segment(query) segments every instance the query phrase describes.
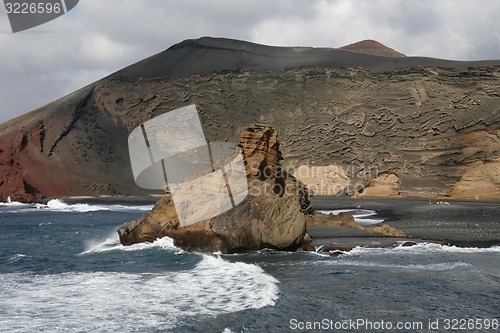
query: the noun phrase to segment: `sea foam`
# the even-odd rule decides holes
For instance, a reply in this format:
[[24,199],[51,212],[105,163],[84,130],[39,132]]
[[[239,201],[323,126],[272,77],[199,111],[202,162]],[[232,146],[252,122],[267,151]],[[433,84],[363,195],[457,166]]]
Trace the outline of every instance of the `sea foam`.
[[0,274],[0,288],[2,295],[0,302],[0,327],[3,332],[58,331],[73,331],[112,332],[125,331],[133,327],[138,331],[156,330],[160,331],[171,330],[190,317],[211,316],[274,305],[278,295],[278,281],[256,265],[238,262],[228,262],[218,256],[203,255],[200,262],[191,270],[173,273],[161,273],[83,272],[43,275],[17,274]]
[[128,206],[126,205],[93,205],[85,203],[68,204],[59,199],[53,199],[44,204],[36,204],[35,206],[37,209],[50,211],[54,212],[73,212],[80,213],[98,211],[135,211],[139,210],[143,211],[147,211],[151,210],[153,206],[151,205]]
[[124,246],[120,243],[119,238],[115,231],[108,236],[104,239],[90,240],[86,241],[86,246],[84,251],[80,255],[95,253],[100,253],[112,251],[139,251],[154,248],[158,248],[171,251],[178,253],[184,252],[183,250],[175,246],[172,238],[166,237],[161,238],[154,241],[150,243],[146,242],[135,244],[128,246]]
[[437,244],[439,243],[422,242],[412,246],[402,246],[402,245],[392,248],[381,248],[361,247],[356,247],[345,255],[352,255],[373,254],[377,253],[390,254],[406,253],[411,254],[427,254],[450,253],[500,253],[500,246],[494,246],[485,248],[471,247],[461,247],[449,245]]

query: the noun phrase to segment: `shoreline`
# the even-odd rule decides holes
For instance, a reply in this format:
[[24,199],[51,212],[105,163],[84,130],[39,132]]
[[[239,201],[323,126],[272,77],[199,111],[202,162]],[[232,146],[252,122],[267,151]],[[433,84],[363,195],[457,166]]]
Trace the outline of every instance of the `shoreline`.
[[[328,210],[331,204],[342,203],[349,203],[361,205],[364,203],[370,203],[371,205],[375,202],[386,203],[391,203],[418,202],[430,204],[437,204],[442,203],[443,205],[452,204],[460,204],[483,205],[500,206],[500,201],[480,201],[474,200],[446,199],[429,199],[417,197],[406,198],[392,197],[354,198],[346,196],[332,196],[314,195],[310,197],[315,210]],[[153,203],[159,200],[163,195],[145,195],[143,196],[79,196],[57,197],[47,197],[40,200],[39,203],[45,204],[49,201],[55,199],[61,200],[67,203],[117,203],[140,202]],[[326,200],[328,203],[328,207],[324,206]]]
[[124,204],[131,204],[140,205],[153,204],[157,202],[162,196],[129,196],[125,197],[111,196],[73,196],[71,197],[57,197],[45,198],[39,201],[40,203],[45,204],[51,200],[60,200],[68,204],[78,204],[76,203],[85,204],[117,204],[115,205]]
[[[425,241],[462,247],[483,247],[500,246],[500,221],[496,222],[500,213],[500,204],[488,202],[454,201],[448,201],[444,204],[435,204],[439,202],[418,198],[411,199],[405,198],[396,198],[356,199],[347,197],[327,196],[313,196],[311,200],[312,207],[317,211],[322,210],[351,209],[368,209],[377,211],[377,218],[383,218],[385,223],[404,232],[410,237],[403,239],[409,242],[420,242]],[[317,246],[342,247],[350,247],[348,243],[357,246],[364,246],[396,244],[397,240],[390,237],[367,235],[360,235],[359,231],[329,227],[319,228],[309,227],[313,241],[313,245]],[[103,196],[73,196],[72,197],[46,198],[40,201],[45,204],[52,199],[57,199],[69,204],[85,203],[90,204],[143,205],[154,205],[161,196],[129,196],[125,197]]]

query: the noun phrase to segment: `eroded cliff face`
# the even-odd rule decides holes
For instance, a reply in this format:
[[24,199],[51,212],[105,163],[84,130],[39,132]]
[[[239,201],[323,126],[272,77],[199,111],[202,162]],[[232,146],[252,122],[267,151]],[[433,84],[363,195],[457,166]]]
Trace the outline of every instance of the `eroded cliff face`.
[[[201,46],[191,40],[157,57],[168,59],[181,51],[186,67],[192,60],[197,66],[175,76],[155,76],[153,69],[174,66],[168,63],[156,63],[154,57],[131,67],[31,113],[0,126],[0,200],[18,192],[32,197],[45,196],[117,194],[147,194],[134,185],[127,149],[127,135],[131,130],[158,115],[189,104],[196,103],[207,140],[238,142],[241,129],[255,123],[270,125],[280,134],[284,170],[292,171],[300,166],[330,167],[323,180],[321,175],[303,181],[313,184],[325,183],[329,194],[368,195],[393,196],[395,188],[386,186],[375,191],[376,179],[386,173],[398,178],[398,196],[411,197],[500,201],[500,176],[498,169],[500,154],[500,67],[494,63],[459,63],[408,57],[390,59],[353,53],[352,59],[360,58],[359,67],[352,69],[311,61],[308,66],[286,68],[276,62],[269,71],[252,64],[265,55],[252,55],[252,45],[246,45],[245,52],[226,49],[228,42],[212,50],[209,41]],[[237,59],[254,69],[221,69],[225,62],[220,59],[217,72],[203,67],[210,62],[212,52],[223,52],[226,60],[235,65]],[[301,52],[289,50],[290,59],[300,59]],[[376,70],[378,61],[383,62],[385,71]],[[269,51],[267,47],[257,50],[263,54]]]
[[[324,188],[325,192],[315,190],[316,194],[344,193],[350,195],[362,194],[372,181],[387,172],[399,179],[398,196],[407,197],[500,200],[499,178],[494,171],[499,155],[500,121],[500,67],[474,68],[463,70],[435,68],[413,68],[385,73],[377,73],[359,69],[339,69],[327,67],[290,69],[279,73],[255,73],[244,71],[195,76],[176,80],[168,84],[164,82],[147,82],[148,90],[157,92],[153,101],[150,95],[140,98],[140,84],[125,85],[120,81],[107,81],[107,99],[120,101],[112,107],[118,114],[139,115],[130,118],[126,123],[129,129],[154,116],[189,103],[195,103],[198,107],[207,138],[211,140],[227,140],[236,142],[239,129],[251,122],[270,124],[282,134],[283,167],[293,173],[301,166],[312,168],[301,181]],[[474,190],[472,178],[489,184],[488,191]],[[369,193],[380,196],[394,196],[394,189],[373,191],[373,186]],[[311,167],[330,167],[324,175]],[[340,168],[335,176],[332,168]]]
[[87,195],[110,195],[142,193],[130,180],[132,176],[126,143],[128,133],[121,119],[96,105],[94,87],[88,87],[35,111],[2,125],[0,129],[0,200],[6,200],[9,195],[12,200],[29,202],[38,200],[42,197],[53,197]]

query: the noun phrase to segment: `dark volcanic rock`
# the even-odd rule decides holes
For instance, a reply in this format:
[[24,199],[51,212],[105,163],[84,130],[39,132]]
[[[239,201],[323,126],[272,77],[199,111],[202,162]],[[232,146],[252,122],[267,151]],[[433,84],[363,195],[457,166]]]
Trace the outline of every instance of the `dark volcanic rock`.
[[155,116],[189,104],[196,104],[208,140],[238,142],[241,129],[255,123],[270,124],[281,136],[284,168],[303,165],[329,166],[336,170],[343,170],[341,192],[351,195],[363,195],[363,189],[371,184],[365,195],[385,195],[428,198],[443,197],[466,200],[500,200],[500,61],[460,62],[417,57],[384,57],[335,49],[295,48],[272,47],[225,39],[201,38],[180,43],[161,53],[131,66],[59,100],[0,126],[0,201],[15,193],[33,200],[40,196],[65,196],[110,194],[125,195],[148,194],[135,186],[128,155],[127,138],[130,131]]
[[122,244],[127,245],[144,242],[151,242],[159,238],[166,236],[172,230],[180,229],[180,226],[174,204],[170,195],[167,195],[158,200],[150,213],[144,215],[137,219],[123,225],[117,230]]
[[224,248],[221,240],[210,228],[207,220],[196,224],[181,228],[172,199],[170,195],[166,195],[157,202],[151,212],[121,226],[117,231],[120,238],[120,242],[124,245],[130,245],[145,242],[152,242],[157,239],[167,236],[174,239],[175,245],[188,251],[207,251],[209,252],[220,251]]
[[269,248],[281,250],[296,250],[302,243],[306,232],[305,225],[305,216],[301,210],[299,194],[295,187],[295,183],[287,182],[289,190],[281,196],[275,194],[267,181],[260,184],[254,184],[251,188],[252,192],[246,200],[235,208],[210,220],[210,227],[221,239],[224,245],[225,251],[230,253],[254,251],[265,248]]
[[[352,214],[345,212],[336,215],[313,214],[306,217],[306,224],[309,229],[315,226],[325,226],[335,228],[344,228],[346,227],[351,229],[350,234],[352,234],[352,229],[356,229],[364,233],[368,233],[386,237],[397,237],[404,238],[408,236],[405,233],[386,224],[379,225],[372,227],[363,227],[356,222]],[[335,230],[333,230],[333,234],[335,235]]]

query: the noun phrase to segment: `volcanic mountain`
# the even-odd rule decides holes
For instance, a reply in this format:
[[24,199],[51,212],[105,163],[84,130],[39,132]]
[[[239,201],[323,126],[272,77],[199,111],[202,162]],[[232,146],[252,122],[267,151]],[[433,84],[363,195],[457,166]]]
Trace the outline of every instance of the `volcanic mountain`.
[[149,119],[183,106],[196,104],[207,140],[237,142],[242,129],[254,124],[270,125],[279,133],[285,168],[306,168],[310,185],[323,182],[331,188],[316,188],[315,194],[339,192],[351,195],[438,197],[461,199],[500,200],[500,61],[463,62],[421,57],[400,57],[387,53],[380,55],[362,53],[370,43],[362,42],[352,52],[349,48],[273,47],[235,40],[205,37],[182,42],[38,109],[0,125],[0,199],[35,200],[39,198],[82,195],[143,195],[149,193],[134,184],[127,147],[129,133]]
[[375,55],[385,56],[390,57],[405,57],[407,56],[388,47],[381,43],[374,40],[362,40],[364,41],[357,42],[340,48],[341,50],[345,50],[350,51]]

